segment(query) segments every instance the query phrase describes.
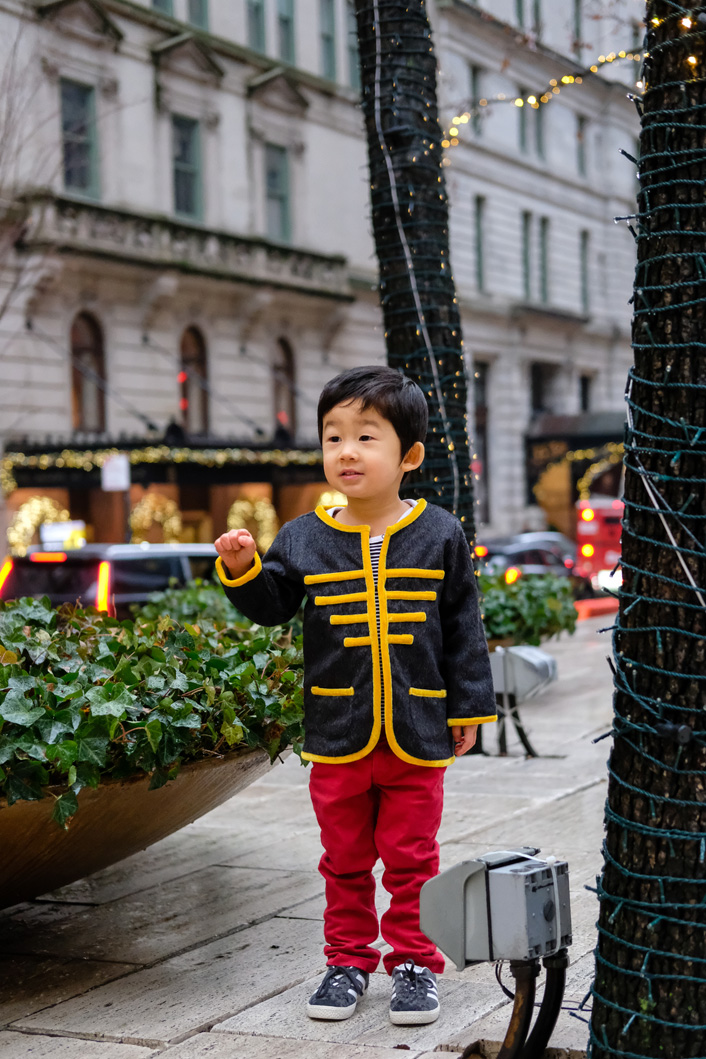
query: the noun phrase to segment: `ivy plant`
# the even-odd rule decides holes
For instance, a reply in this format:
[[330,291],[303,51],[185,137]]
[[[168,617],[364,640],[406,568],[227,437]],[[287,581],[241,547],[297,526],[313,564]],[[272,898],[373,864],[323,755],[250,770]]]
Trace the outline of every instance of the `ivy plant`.
[[556,577],[552,575],[523,576],[510,585],[506,584],[504,576],[481,573],[479,577],[479,588],[484,625],[488,639],[511,639],[513,643],[537,645],[545,639],[558,635],[563,631],[574,633],[577,618],[572,585],[569,578]]
[[119,621],[97,612],[66,606],[54,610],[47,598],[0,602],[0,794],[10,806],[19,799],[37,800],[51,794],[55,799],[53,818],[65,827],[78,808],[77,796],[83,787],[96,787],[107,778],[122,779],[143,773],[155,789],[176,776],[182,763],[246,747],[263,747],[273,760],[288,745],[301,750],[303,709],[301,640],[288,628],[263,629],[238,615],[200,613],[197,621],[179,621],[162,608],[146,608],[132,620]]

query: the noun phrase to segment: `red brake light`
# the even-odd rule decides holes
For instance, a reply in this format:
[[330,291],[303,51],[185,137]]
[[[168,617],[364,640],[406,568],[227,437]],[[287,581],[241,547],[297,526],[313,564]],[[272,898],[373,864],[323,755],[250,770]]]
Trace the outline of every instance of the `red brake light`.
[[592,521],[595,517],[595,512],[590,508],[586,508],[581,511],[581,518],[587,522]]
[[586,558],[591,558],[594,554],[595,550],[593,544],[587,543],[581,546],[581,554]]
[[13,560],[8,558],[0,568],[0,595],[2,594],[2,590],[13,568]]
[[111,566],[109,561],[102,561],[99,565],[95,605],[97,610],[101,612],[109,612],[109,605],[111,574]]
[[63,552],[38,552],[30,554],[29,558],[31,562],[59,563],[67,560],[67,554]]
[[485,558],[488,554],[488,548],[483,545],[477,545],[474,549],[475,555],[480,558]]
[[504,579],[505,577],[506,584],[510,585],[516,582],[521,576],[522,572],[518,567],[510,566],[505,572]]
[[574,568],[575,564],[574,560],[569,557],[565,557],[563,561],[566,568],[570,570]]

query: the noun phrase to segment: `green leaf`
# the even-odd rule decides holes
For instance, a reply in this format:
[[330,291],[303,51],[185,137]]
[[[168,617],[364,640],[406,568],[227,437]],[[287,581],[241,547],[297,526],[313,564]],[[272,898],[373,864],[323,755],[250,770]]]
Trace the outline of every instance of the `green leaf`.
[[31,725],[46,713],[43,706],[35,706],[30,699],[26,698],[23,692],[13,689],[4,697],[4,701],[0,701],[0,718],[12,723],[24,726]]
[[229,746],[233,746],[237,743],[242,741],[244,734],[244,730],[242,725],[236,721],[232,724],[224,721],[220,729],[221,734],[224,735]]
[[162,726],[159,720],[155,719],[151,719],[144,727],[145,732],[150,745],[156,753],[162,734]]
[[73,786],[75,784],[77,776],[77,770],[75,765],[71,765],[68,771],[67,778],[67,782],[69,786]]
[[75,760],[79,762],[86,762],[103,767],[106,762],[108,743],[107,738],[91,737],[89,738],[78,738],[76,741],[77,751]]
[[52,814],[52,818],[66,830],[71,819],[78,810],[78,802],[76,794],[71,790],[61,796],[56,800]]
[[39,779],[30,775],[26,776],[17,775],[11,772],[7,777],[6,784],[6,794],[8,806],[13,805],[16,801],[23,800],[41,800],[44,795]]
[[121,683],[115,683],[92,688],[86,692],[86,697],[91,705],[91,712],[96,716],[108,715],[121,718],[126,710],[137,705],[137,698]]
[[67,770],[76,761],[78,750],[78,743],[74,740],[67,740],[62,743],[47,747],[46,752],[46,756],[47,760],[55,762],[59,768],[63,771]]

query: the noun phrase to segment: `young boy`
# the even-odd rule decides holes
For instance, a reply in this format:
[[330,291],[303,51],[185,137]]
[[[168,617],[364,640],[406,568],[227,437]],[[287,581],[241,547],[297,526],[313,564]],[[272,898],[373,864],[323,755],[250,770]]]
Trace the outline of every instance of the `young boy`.
[[425,1024],[439,1017],[436,974],[444,969],[444,957],[419,929],[419,893],[423,883],[438,873],[439,849],[436,837],[441,818],[444,768],[474,745],[478,723],[495,720],[495,702],[470,553],[460,523],[442,508],[399,498],[401,479],[422,464],[428,417],[426,401],[418,386],[390,367],[362,367],[345,372],[327,383],[318,402],[318,423],[327,483],[348,498],[347,506],[308,513],[283,526],[262,562],[247,530],[233,530],[216,540],[218,574],[230,599],[247,616],[262,625],[282,624],[294,615],[304,596],[305,736],[302,758],[311,762],[310,791],[325,851],[319,866],[327,887],[324,929],[328,970],[306,1009],[311,1018],[344,1019],[352,1015],[380,959],[373,868],[381,857],[390,904],[381,921],[382,936],[392,949],[382,959],[393,984],[390,1018],[394,1024]]

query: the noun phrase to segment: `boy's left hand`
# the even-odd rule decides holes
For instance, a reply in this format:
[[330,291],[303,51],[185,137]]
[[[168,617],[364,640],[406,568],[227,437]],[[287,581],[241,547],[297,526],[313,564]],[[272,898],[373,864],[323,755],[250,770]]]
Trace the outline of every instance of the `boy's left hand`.
[[477,736],[478,724],[466,726],[452,726],[452,734],[454,745],[454,752],[456,756],[460,756],[464,754],[474,746]]

